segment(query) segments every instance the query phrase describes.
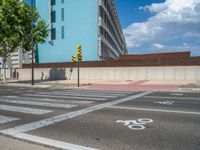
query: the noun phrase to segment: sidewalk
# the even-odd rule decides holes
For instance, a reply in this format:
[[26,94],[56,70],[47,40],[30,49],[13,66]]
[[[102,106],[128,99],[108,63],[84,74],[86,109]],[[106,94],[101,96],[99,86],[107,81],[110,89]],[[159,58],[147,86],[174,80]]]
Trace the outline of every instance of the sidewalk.
[[[131,91],[179,91],[191,91],[200,92],[200,81],[168,81],[148,80],[121,80],[117,81],[107,80],[81,80],[80,83],[80,87],[78,87],[84,89],[105,90],[110,90]],[[77,85],[77,80],[59,80],[55,81],[35,81],[35,83],[34,87],[42,88],[63,89],[74,89],[78,88]],[[8,86],[32,87],[30,81],[8,81]]]
[[1,135],[0,136],[0,150],[57,150],[53,148],[49,148],[41,145],[35,144],[34,144],[27,142],[21,140],[15,139]]
[[[121,84],[121,82],[117,82],[120,84],[93,84],[87,87],[90,89],[96,89],[113,90],[117,90],[134,91],[173,91],[177,92],[182,91],[199,91],[200,93],[199,83],[195,81],[163,81],[145,80],[141,80],[137,81],[130,81],[125,84]],[[197,85],[192,87],[191,87],[188,85]]]

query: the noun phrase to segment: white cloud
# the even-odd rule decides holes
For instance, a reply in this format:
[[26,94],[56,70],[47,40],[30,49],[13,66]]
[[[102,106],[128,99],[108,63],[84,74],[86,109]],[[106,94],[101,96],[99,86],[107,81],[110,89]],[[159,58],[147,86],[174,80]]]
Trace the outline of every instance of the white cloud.
[[[182,41],[190,39],[196,40],[200,40],[200,0],[167,0],[163,3],[154,3],[149,6],[140,7],[140,9],[143,9],[149,11],[154,15],[145,22],[138,23],[134,23],[129,26],[123,30],[127,44],[128,48],[135,48],[144,44],[147,44],[152,45],[152,43],[162,43],[171,41],[181,39]],[[160,48],[157,44],[153,46],[161,49],[165,47],[160,45]]]
[[165,3],[154,3],[150,6],[146,6],[138,8],[141,10],[150,11],[153,13],[159,12],[163,10],[163,9],[167,9],[165,8],[167,7]]
[[153,48],[154,47],[157,49],[161,49],[165,47],[164,45],[158,43],[154,43],[156,44],[153,44]]

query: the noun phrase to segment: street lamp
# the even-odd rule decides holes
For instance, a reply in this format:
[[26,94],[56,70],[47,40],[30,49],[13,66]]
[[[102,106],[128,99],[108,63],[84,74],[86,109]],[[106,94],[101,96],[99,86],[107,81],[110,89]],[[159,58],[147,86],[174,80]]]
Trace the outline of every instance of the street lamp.
[[[33,87],[34,83],[34,34],[33,36],[34,32],[33,34],[33,28],[34,24],[32,20],[32,26],[31,33],[32,39],[31,40],[31,44],[32,48],[31,46],[32,50],[32,80],[31,84]],[[31,0],[31,11],[33,11],[34,4],[33,0]],[[33,14],[32,17],[33,19]]]

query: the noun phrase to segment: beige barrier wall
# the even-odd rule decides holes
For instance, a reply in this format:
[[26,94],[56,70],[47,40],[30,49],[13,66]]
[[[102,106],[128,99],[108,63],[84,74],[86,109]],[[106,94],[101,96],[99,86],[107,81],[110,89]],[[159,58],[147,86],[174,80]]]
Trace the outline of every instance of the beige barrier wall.
[[[189,80],[187,81],[194,80],[200,80],[200,66],[175,66],[177,67],[171,66],[173,67],[167,66],[169,67],[127,67],[105,68],[80,68],[80,78],[83,80],[137,80]],[[68,79],[66,80],[73,79],[77,79],[77,69],[73,67],[73,70],[69,68],[53,69],[47,68],[43,68],[41,69],[35,69],[35,79],[38,80],[42,79],[43,80],[57,80]],[[31,69],[18,69],[17,71],[19,74],[19,80],[30,80],[31,78]]]

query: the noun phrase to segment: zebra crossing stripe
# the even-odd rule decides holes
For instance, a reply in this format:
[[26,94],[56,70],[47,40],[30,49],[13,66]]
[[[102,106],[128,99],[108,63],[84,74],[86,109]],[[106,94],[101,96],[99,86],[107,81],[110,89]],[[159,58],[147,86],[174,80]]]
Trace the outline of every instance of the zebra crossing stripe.
[[57,102],[61,103],[65,103],[76,104],[89,104],[94,103],[94,101],[80,100],[70,100],[58,99],[52,98],[54,99],[46,98],[40,98],[39,100],[35,99],[32,97],[28,97],[14,96],[4,96],[3,98],[9,99],[10,100],[14,100],[12,99],[17,100],[23,100],[38,101],[52,102],[59,103]]
[[85,92],[79,91],[81,92],[77,91],[70,92],[68,91],[52,91],[53,94],[54,92],[57,93],[64,93],[79,94],[84,94],[99,95],[103,95],[107,96],[105,95],[110,96],[117,96],[131,94],[129,93],[112,93],[104,92],[106,93],[102,92]]
[[32,114],[39,115],[49,113],[53,111],[50,110],[39,109],[33,108],[28,108],[24,107],[12,106],[4,105],[0,105],[0,110],[3,110],[8,111],[21,113]]
[[19,118],[17,118],[5,116],[0,115],[0,124],[2,124],[14,121],[19,120]]
[[97,149],[92,148],[79,145],[77,145],[73,144],[60,141],[55,140],[42,137],[37,136],[24,133],[19,133],[21,134],[14,135],[12,136],[23,140],[26,140],[32,142],[43,144],[45,145],[54,147],[59,149],[68,150],[99,150]]
[[[71,96],[86,97],[97,97],[110,98],[114,98],[119,96],[119,95],[102,95],[94,94],[90,94],[82,93],[84,94],[72,93],[68,93],[54,92],[49,93],[47,92],[42,92],[37,94],[41,95],[45,94],[58,95]],[[120,95],[120,97],[121,96],[123,95]]]
[[40,106],[49,107],[64,108],[70,108],[75,107],[78,105],[63,104],[54,103],[40,102],[27,101],[21,100],[12,100],[2,99],[4,100],[0,100],[0,102],[4,102],[9,103],[18,104],[31,105]]
[[50,93],[59,93],[63,94],[61,93],[66,94],[79,94],[94,95],[98,95],[113,96],[118,96],[125,95],[128,93],[111,93],[97,92],[79,92],[73,91],[75,92],[71,92],[65,91],[67,92],[61,91],[53,91]]
[[37,97],[47,97],[45,98],[49,97],[56,98],[71,99],[79,99],[84,100],[82,99],[86,100],[101,101],[107,100],[107,98],[91,98],[85,97],[71,96],[67,96],[53,95],[45,95],[31,94],[23,94],[24,96]]
[[1,131],[0,132],[1,133],[9,135],[14,135],[26,132],[37,129],[47,126],[52,125],[56,123],[70,119],[78,116],[90,113],[95,111],[100,110],[104,108],[119,104],[120,103],[126,102],[149,94],[153,92],[145,92],[135,95],[133,95],[128,97],[104,103],[90,107],[75,111],[63,114],[56,116],[41,120],[37,121],[22,125],[12,128]]
[[[92,92],[105,93],[112,93],[116,94],[114,93],[123,94],[130,94],[134,92],[126,91],[116,91],[108,90],[110,91],[106,90],[80,90],[76,89],[71,92]],[[63,90],[61,91],[65,91],[67,90]],[[67,91],[69,91],[68,89]]]

